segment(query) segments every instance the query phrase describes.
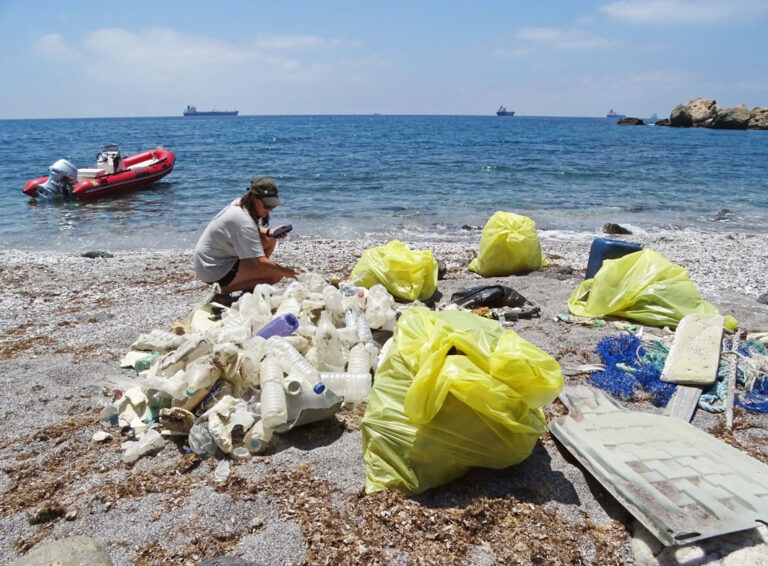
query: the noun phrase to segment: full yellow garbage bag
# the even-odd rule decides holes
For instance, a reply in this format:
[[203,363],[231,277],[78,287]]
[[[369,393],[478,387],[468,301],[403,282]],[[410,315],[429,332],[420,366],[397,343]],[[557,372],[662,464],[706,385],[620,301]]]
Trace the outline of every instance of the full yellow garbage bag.
[[[674,329],[685,315],[693,313],[719,314],[716,308],[700,296],[684,268],[671,262],[654,250],[643,250],[612,260],[605,260],[593,279],[585,280],[572,294],[568,302],[570,312],[576,316],[592,317],[615,316],[629,319],[652,326],[668,326]],[[730,329],[735,328],[737,321],[728,315],[725,326]]]
[[431,250],[415,251],[411,250],[408,245],[397,240],[393,240],[382,246],[366,249],[350,275],[350,279],[362,276],[357,282],[358,285],[368,288],[378,283],[382,284],[394,297],[410,301],[418,299],[423,301],[431,298],[437,288],[437,277],[438,269],[437,262],[433,257]]
[[498,211],[492,215],[483,229],[477,257],[469,265],[467,269],[486,277],[511,275],[522,271],[537,270],[549,264],[541,252],[540,242],[534,221],[527,217],[509,212]]
[[530,455],[538,438],[548,429],[541,407],[555,399],[563,385],[562,373],[556,360],[509,330],[502,329],[497,322],[463,311],[433,312],[423,306],[406,310],[398,321],[391,346],[376,375],[362,424],[364,458],[367,472],[366,492],[394,487],[407,494],[414,494],[455,479],[472,467],[503,468],[520,462]]

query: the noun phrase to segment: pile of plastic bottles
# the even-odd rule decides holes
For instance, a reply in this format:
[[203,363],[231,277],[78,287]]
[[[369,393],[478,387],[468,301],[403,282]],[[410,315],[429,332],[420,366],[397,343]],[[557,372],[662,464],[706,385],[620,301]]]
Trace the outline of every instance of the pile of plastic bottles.
[[357,403],[368,397],[372,384],[372,375],[384,353],[373,339],[371,328],[393,331],[397,315],[394,299],[381,284],[367,289],[343,283],[336,288],[317,273],[308,272],[284,286],[258,285],[252,293],[244,293],[231,307],[223,309],[218,318],[210,303],[196,308],[185,322],[175,323],[170,331],[156,330],[139,336],[126,358],[139,373],[139,379],[102,412],[102,421],[132,429],[137,442],[124,442],[124,461],[129,462],[162,448],[164,436],[188,435],[190,450],[203,457],[224,453],[239,459],[265,451],[274,432],[283,432],[295,426],[330,416],[344,403]]

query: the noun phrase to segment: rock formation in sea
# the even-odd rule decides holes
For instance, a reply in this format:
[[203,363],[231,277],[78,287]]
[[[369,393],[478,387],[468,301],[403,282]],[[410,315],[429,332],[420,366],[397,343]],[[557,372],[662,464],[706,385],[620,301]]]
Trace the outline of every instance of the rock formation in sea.
[[656,125],[676,127],[700,127],[718,129],[768,129],[768,108],[757,107],[750,111],[744,104],[725,108],[718,106],[716,101],[711,99],[696,98],[689,101],[686,105],[680,104],[673,109],[668,120],[660,120]]

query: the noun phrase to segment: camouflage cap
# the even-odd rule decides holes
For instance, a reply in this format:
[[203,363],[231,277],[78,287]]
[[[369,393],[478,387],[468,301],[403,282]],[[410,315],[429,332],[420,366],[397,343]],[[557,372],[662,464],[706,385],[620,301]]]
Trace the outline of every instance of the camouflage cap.
[[282,203],[278,197],[278,190],[273,178],[261,176],[253,178],[250,183],[249,192],[260,198],[266,206],[274,208]]

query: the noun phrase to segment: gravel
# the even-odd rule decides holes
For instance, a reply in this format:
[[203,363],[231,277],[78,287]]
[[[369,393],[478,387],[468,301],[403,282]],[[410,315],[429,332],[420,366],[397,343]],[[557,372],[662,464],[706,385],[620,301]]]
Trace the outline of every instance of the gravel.
[[[0,563],[7,563],[39,544],[72,535],[87,535],[105,546],[115,564],[194,564],[226,554],[259,563],[361,562],[491,564],[518,558],[522,564],[536,561],[537,552],[563,564],[577,558],[590,565],[633,561],[631,517],[546,435],[526,462],[505,470],[473,470],[461,480],[410,499],[386,492],[363,497],[365,474],[359,426],[362,409],[345,409],[337,417],[278,436],[267,454],[234,464],[227,484],[214,483],[215,460],[199,461],[171,442],[158,454],[131,465],[122,464],[119,431],[101,445],[90,441],[99,429],[98,411],[111,400],[115,388],[131,382],[135,374],[116,365],[138,335],[185,318],[210,290],[193,276],[190,251],[114,253],[114,257],[89,258],[74,254],[0,250],[0,388]],[[476,252],[476,245],[438,242],[428,246],[449,269],[439,288],[445,298],[463,287],[499,282],[511,286],[543,309],[541,318],[515,322],[513,330],[557,359],[563,368],[599,361],[593,347],[603,335],[617,331],[557,323],[556,314],[567,312],[567,298],[583,278],[591,239],[574,240],[543,238],[542,249],[552,267],[526,276],[485,279],[464,269]],[[765,273],[768,238],[765,234],[734,234],[683,231],[621,237],[653,249],[686,268],[703,297],[740,321],[742,329],[768,331],[768,306],[756,302],[768,289]],[[295,236],[279,244],[276,261],[344,278],[365,249],[384,242],[321,240]],[[768,460],[765,424],[738,411],[734,438],[741,448]],[[29,520],[45,504],[58,505],[64,513],[40,525]],[[541,538],[508,537],[514,516],[530,535],[542,524]],[[722,417],[697,413],[694,425],[714,431]],[[387,518],[387,509],[403,510],[404,525]],[[657,410],[646,403],[635,402],[633,410]],[[583,383],[584,376],[566,375],[566,382]],[[556,403],[547,410],[550,417],[558,411]]]

